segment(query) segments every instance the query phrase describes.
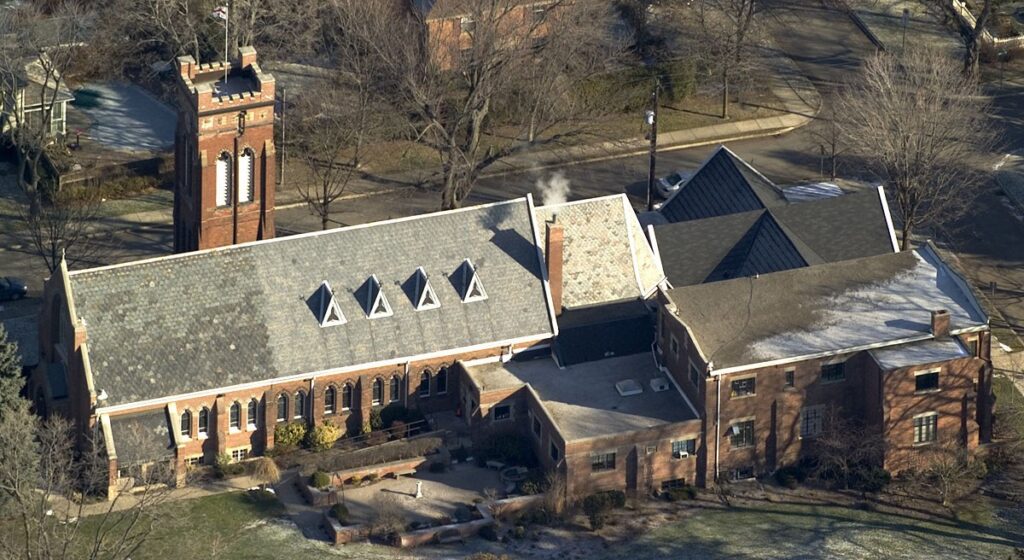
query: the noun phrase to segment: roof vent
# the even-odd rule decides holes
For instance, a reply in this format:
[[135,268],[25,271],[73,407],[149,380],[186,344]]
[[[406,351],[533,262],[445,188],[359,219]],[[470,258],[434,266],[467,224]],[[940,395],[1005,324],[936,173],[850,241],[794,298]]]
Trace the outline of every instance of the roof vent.
[[413,276],[413,289],[414,305],[416,310],[425,310],[440,308],[440,302],[430,284],[427,275],[422,267],[418,267]]
[[376,275],[371,275],[360,290],[362,294],[360,300],[363,305],[364,310],[368,318],[377,318],[392,316],[392,309],[381,287],[381,285]]
[[624,397],[642,394],[643,390],[642,385],[634,379],[626,379],[616,383],[615,386],[619,394]]
[[456,278],[460,291],[460,297],[464,303],[486,300],[487,296],[485,292],[476,269],[470,259],[465,259],[456,272]]
[[654,392],[661,392],[665,391],[669,389],[669,384],[668,380],[664,377],[658,377],[650,380],[650,386]]
[[312,297],[308,300],[308,304],[316,316],[321,327],[325,327],[345,324],[346,320],[331,288],[327,281],[323,281]]

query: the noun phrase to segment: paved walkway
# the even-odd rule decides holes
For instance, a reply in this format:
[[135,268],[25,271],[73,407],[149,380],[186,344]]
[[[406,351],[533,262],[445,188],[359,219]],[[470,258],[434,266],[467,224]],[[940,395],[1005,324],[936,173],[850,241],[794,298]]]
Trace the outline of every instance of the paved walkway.
[[[898,52],[904,47],[904,40],[907,45],[946,50],[953,57],[962,58],[963,44],[952,28],[946,24],[941,6],[928,5],[917,0],[853,0],[851,4],[851,17],[877,47],[887,51]],[[905,30],[903,24],[903,13],[905,9],[908,13],[908,22]]]

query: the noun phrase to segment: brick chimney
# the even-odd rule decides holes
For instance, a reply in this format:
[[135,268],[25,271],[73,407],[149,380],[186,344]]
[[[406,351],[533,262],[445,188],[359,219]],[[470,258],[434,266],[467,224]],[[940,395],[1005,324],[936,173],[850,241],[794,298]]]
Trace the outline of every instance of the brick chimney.
[[555,316],[562,314],[563,268],[564,229],[562,225],[555,222],[547,222],[546,243],[547,271]]
[[931,332],[935,338],[947,337],[950,333],[950,316],[948,311],[944,309],[931,311]]

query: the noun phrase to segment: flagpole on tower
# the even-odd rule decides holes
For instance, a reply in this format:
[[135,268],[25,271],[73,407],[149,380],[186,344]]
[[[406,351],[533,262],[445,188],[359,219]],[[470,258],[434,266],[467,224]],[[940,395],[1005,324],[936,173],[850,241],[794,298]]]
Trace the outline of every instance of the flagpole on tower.
[[225,31],[224,42],[224,82],[225,88],[227,87],[229,63],[228,38],[229,14],[225,13],[224,22]]

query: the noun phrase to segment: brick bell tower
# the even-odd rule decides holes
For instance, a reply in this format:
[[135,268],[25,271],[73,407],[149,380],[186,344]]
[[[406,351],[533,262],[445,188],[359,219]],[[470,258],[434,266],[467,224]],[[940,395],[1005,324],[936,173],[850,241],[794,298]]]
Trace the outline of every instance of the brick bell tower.
[[178,57],[179,106],[175,150],[174,251],[178,253],[224,246],[274,237],[275,152],[274,141],[274,118],[275,84],[273,76],[261,72],[254,47],[239,48],[239,59],[229,64],[222,62],[198,64],[192,56]]

